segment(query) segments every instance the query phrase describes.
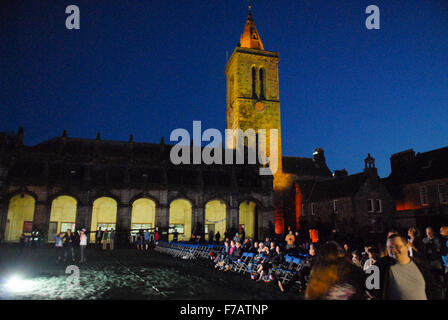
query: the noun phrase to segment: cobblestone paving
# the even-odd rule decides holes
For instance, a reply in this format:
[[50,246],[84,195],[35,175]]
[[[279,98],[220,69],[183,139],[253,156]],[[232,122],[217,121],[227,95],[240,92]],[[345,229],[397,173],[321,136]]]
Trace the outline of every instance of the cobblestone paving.
[[[112,252],[92,248],[88,248],[87,255],[88,262],[82,265],[77,262],[63,263],[56,263],[54,249],[50,247],[35,249],[26,249],[20,254],[19,248],[12,246],[2,246],[0,250],[0,299],[139,299],[176,299],[199,300],[222,299],[226,300],[245,299],[267,300],[288,299],[299,299],[298,295],[293,292],[282,294],[274,283],[256,283],[250,279],[248,274],[243,275],[230,272],[218,272],[206,260],[186,261],[152,251],[143,253],[133,249],[119,249]],[[66,285],[67,279],[70,275],[65,273],[67,266],[73,264],[80,267],[79,288],[71,288]],[[17,277],[18,281],[14,282],[9,281],[12,277]]]

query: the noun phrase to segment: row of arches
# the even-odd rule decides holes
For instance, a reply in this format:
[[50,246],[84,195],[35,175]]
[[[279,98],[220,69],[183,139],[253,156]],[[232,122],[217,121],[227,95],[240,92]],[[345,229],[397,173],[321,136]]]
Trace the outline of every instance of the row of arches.
[[[12,197],[9,202],[5,233],[5,241],[18,241],[22,233],[32,232],[35,209],[35,198],[27,194],[20,194]],[[60,195],[52,201],[49,220],[48,239],[52,240],[54,235],[60,232],[64,232],[68,229],[76,229],[77,201],[74,197],[66,195]],[[179,234],[179,240],[187,240],[191,237],[193,208],[189,200],[177,199],[171,202],[169,208],[169,225],[177,230]],[[100,226],[103,230],[112,228],[116,229],[117,217],[117,201],[110,197],[100,197],[93,202],[90,230],[95,232]],[[148,198],[140,198],[133,201],[131,211],[131,230],[155,228],[156,202]],[[214,235],[219,231],[222,239],[226,229],[226,218],[227,206],[222,200],[211,200],[205,204],[205,233],[213,232]],[[247,237],[254,237],[256,229],[255,223],[256,217],[256,203],[252,201],[243,201],[239,207],[239,225],[244,227]],[[94,241],[94,233],[91,233],[91,241]],[[169,234],[169,241],[173,238],[173,234]]]

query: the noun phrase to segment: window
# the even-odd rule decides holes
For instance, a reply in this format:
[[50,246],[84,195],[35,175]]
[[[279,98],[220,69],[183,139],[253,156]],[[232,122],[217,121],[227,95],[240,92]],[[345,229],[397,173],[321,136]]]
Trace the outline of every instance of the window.
[[151,223],[148,224],[132,224],[131,227],[131,233],[136,234],[141,230],[145,230],[153,228]]
[[183,234],[184,232],[184,225],[182,224],[171,224],[169,225],[170,229],[170,233],[174,233],[174,229],[176,229],[179,234]]
[[116,224],[112,223],[99,223],[97,225],[97,230],[98,228],[99,230],[100,226],[102,231],[109,230],[112,228],[115,230],[116,228]]
[[342,210],[340,200],[333,200],[333,212],[336,213],[342,213]]
[[252,98],[255,99],[257,98],[256,89],[256,68],[254,67],[252,67]]
[[381,213],[382,211],[382,200],[380,199],[376,199],[375,202],[375,211]]
[[367,206],[368,212],[374,212],[374,204],[373,199],[367,199]]
[[207,236],[210,231],[214,233],[212,234],[215,234],[215,225],[213,224],[206,224],[205,227],[205,233]]
[[313,202],[311,205],[311,215],[315,215],[316,211],[315,213],[315,205]]
[[445,204],[447,204],[448,202],[448,192],[446,186],[446,184],[439,184],[438,187],[439,197],[440,203]]
[[420,189],[420,201],[422,206],[429,205],[428,194],[428,187],[426,186],[421,186]]
[[264,73],[265,73],[263,68],[262,67],[259,71],[260,90],[260,99],[265,99],[265,90],[264,77],[265,77]]
[[75,223],[71,222],[63,222],[62,221],[61,226],[60,232],[66,232],[68,228],[69,229],[73,232],[75,231]]

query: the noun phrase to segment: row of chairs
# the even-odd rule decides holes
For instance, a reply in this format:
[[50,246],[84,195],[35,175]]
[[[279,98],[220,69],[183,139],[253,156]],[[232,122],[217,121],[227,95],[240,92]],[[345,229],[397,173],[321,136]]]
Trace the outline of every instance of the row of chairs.
[[199,257],[204,258],[208,257],[209,252],[214,251],[222,250],[223,245],[219,244],[194,244],[186,242],[175,242],[159,241],[158,245],[155,248],[156,251],[167,254],[184,259],[195,259]]
[[[193,244],[185,242],[175,242],[159,241],[159,243],[156,247],[155,250],[159,252],[168,254],[178,258],[187,259],[194,259],[201,258],[208,259],[211,251],[218,253],[217,260],[219,259],[219,254],[222,250],[223,246],[222,244]],[[271,269],[269,273],[264,277],[269,278],[274,273],[279,280],[283,283],[290,280],[296,272],[298,272],[301,268],[303,259],[305,258],[305,254],[297,257],[286,254],[284,262],[276,267]],[[257,256],[254,253],[244,252],[240,259],[234,261],[229,265],[230,271],[241,273],[247,273],[251,274],[257,267],[260,262],[266,257],[262,254]]]

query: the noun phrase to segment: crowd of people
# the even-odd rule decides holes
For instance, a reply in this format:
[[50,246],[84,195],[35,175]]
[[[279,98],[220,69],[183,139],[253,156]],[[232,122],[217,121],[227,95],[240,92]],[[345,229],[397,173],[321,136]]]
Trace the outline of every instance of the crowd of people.
[[[317,235],[306,237],[290,230],[283,240],[266,238],[263,243],[242,238],[237,233],[233,239],[225,238],[222,251],[211,257],[217,270],[227,272],[235,262],[240,262],[244,252],[253,253],[250,273],[252,279],[258,282],[275,282],[283,293],[298,285],[298,293],[303,293],[306,299],[345,300],[351,299],[398,300],[424,300],[443,299],[447,298],[448,278],[448,226],[443,226],[437,234],[432,227],[426,227],[424,238],[416,227],[409,228],[407,234],[401,234],[393,229],[381,240],[361,244],[348,243],[335,231],[330,239],[324,242],[319,240]],[[279,271],[286,266],[285,255],[301,257],[301,262],[287,281],[278,277]]]
[[[84,228],[75,231],[68,229],[64,232],[60,232],[53,236],[56,258],[56,263],[69,261],[74,262],[79,258],[78,263],[87,263],[86,254],[87,247],[99,250],[114,250],[116,246],[117,240],[122,245],[127,242],[127,247],[134,247],[140,250],[147,250],[158,243],[160,236],[159,231],[157,227],[152,230],[138,230],[134,238],[131,230],[123,231],[118,233],[112,228],[103,230],[99,226],[98,230],[90,232]],[[24,232],[20,238],[20,254],[22,254],[25,248],[34,249],[39,249],[42,239],[42,233],[35,227],[30,235],[26,236]],[[94,243],[90,243],[90,234],[94,233]]]
[[[192,234],[189,243],[204,243],[207,235],[210,243],[223,244],[221,252],[211,252],[210,257],[216,270],[228,272],[234,264],[241,262],[244,253],[252,253],[249,270],[250,278],[257,282],[271,282],[277,285],[282,292],[286,292],[297,286],[297,292],[304,295],[306,299],[375,299],[398,300],[418,300],[445,299],[448,295],[448,226],[443,226],[437,232],[429,225],[422,235],[416,227],[409,228],[405,234],[392,230],[380,240],[361,242],[345,241],[346,237],[334,230],[329,237],[319,238],[318,230],[313,229],[306,232],[289,230],[285,237],[274,236],[268,237],[263,241],[256,241],[246,237],[244,227],[232,236],[226,231],[222,241],[219,231],[215,235],[211,232],[206,235]],[[74,232],[69,229],[64,233],[60,233],[54,236],[57,262],[70,260],[75,262],[77,255],[75,251],[79,250],[79,263],[86,263],[86,251],[89,241],[89,233],[85,228]],[[158,228],[139,230],[134,238],[127,241],[138,250],[145,251],[158,243],[160,236]],[[117,234],[114,229],[103,230],[99,227],[95,234],[95,247],[99,250],[114,250]],[[287,264],[286,256],[293,257],[300,257],[300,262],[291,273],[291,277],[281,277]],[[33,230],[32,237],[34,245],[38,247],[39,235],[37,230]],[[22,248],[28,245],[22,234],[21,240]],[[173,234],[173,241],[179,241],[176,229]]]

